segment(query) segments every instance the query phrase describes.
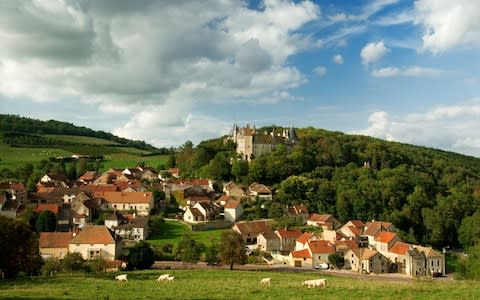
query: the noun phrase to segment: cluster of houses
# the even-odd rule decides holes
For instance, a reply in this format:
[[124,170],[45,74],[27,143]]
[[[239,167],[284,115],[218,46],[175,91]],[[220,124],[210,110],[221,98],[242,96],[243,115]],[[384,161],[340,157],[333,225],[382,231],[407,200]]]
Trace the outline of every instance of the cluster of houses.
[[303,218],[307,224],[322,229],[311,232],[303,232],[297,229],[280,229],[273,231],[266,220],[247,221],[237,222],[232,228],[243,236],[246,244],[251,248],[271,253],[277,261],[293,267],[304,268],[317,268],[329,264],[329,255],[336,254],[343,258],[344,264],[343,268],[366,274],[371,273],[385,273],[394,272],[416,277],[421,276],[437,276],[445,274],[445,266],[444,255],[428,247],[406,243],[401,241],[393,224],[389,222],[375,221],[364,223],[359,220],[351,220],[343,225],[330,214],[311,214],[301,205],[288,207],[288,214]]
[[[49,210],[57,217],[56,232],[40,232],[39,251],[44,258],[51,257],[63,258],[68,252],[80,252],[85,259],[101,258],[114,262],[121,256],[123,242],[145,240],[148,236],[148,216],[159,204],[166,205],[176,203],[183,213],[177,216],[180,221],[191,224],[222,222],[241,234],[249,248],[272,254],[277,262],[299,268],[317,268],[329,263],[328,256],[335,253],[344,259],[344,268],[363,273],[383,273],[396,272],[413,276],[437,275],[445,273],[444,256],[431,248],[403,242],[396,233],[396,228],[389,222],[373,221],[365,223],[358,220],[352,220],[343,225],[330,214],[311,213],[302,205],[289,206],[284,213],[318,229],[311,232],[303,232],[297,229],[285,229],[272,230],[267,220],[241,221],[244,211],[242,203],[246,199],[272,200],[272,190],[265,185],[255,182],[244,188],[233,182],[223,183],[223,192],[220,196],[213,190],[213,182],[207,179],[184,180],[179,178],[179,169],[169,169],[170,178],[164,178],[153,169],[138,166],[132,169],[110,169],[101,174],[89,170],[72,183],[67,181],[64,175],[47,174],[38,181],[36,192],[29,193],[21,183],[1,183],[0,187],[5,193],[0,194],[0,215],[15,218],[29,207],[39,213]],[[150,190],[162,190],[166,194],[163,203],[158,203]],[[92,225],[101,214],[104,218],[104,225]]]

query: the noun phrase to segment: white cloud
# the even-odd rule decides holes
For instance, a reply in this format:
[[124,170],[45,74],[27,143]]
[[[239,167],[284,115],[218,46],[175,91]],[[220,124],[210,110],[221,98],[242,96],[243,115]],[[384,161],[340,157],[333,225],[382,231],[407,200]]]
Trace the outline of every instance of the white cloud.
[[326,74],[327,72],[327,68],[323,66],[316,66],[318,67],[314,68],[314,71],[317,75],[322,76]]
[[423,49],[430,51],[435,54],[440,53],[457,46],[467,45],[468,46],[480,46],[480,12],[480,1],[470,0],[458,0],[454,1],[446,0],[419,0],[415,2],[416,23],[423,25],[424,29],[423,42]]
[[[319,18],[320,9],[311,1],[294,2],[289,0],[265,0],[259,10],[248,8],[244,2],[216,0],[204,1],[135,1],[135,5],[127,1],[106,0],[102,1],[81,0],[31,1],[5,0],[0,5],[0,38],[3,42],[0,49],[0,96],[14,98],[20,101],[52,102],[67,101],[80,105],[79,101],[95,105],[104,113],[130,115],[130,120],[115,132],[137,139],[148,139],[152,134],[161,135],[182,134],[188,115],[194,116],[189,120],[205,118],[192,113],[196,107],[212,103],[233,103],[255,99],[289,100],[287,89],[295,88],[306,82],[305,77],[294,67],[286,63],[290,56],[316,45],[310,36],[299,31],[306,23]],[[153,119],[155,131],[144,129],[142,121]],[[180,110],[177,103],[182,103]],[[171,125],[179,130],[172,130]],[[180,135],[175,139],[185,138]]]
[[338,54],[336,55],[334,55],[332,59],[333,59],[333,61],[337,64],[342,64],[344,63],[344,59],[343,59],[342,55]]
[[374,77],[393,77],[397,76],[416,77],[434,77],[443,75],[447,73],[447,71],[439,69],[431,68],[416,66],[406,67],[401,69],[397,67],[387,67],[374,70],[370,73]]
[[369,43],[363,47],[360,53],[361,59],[362,59],[362,63],[367,65],[371,63],[377,62],[379,60],[391,50],[385,46],[383,40],[376,43],[372,42],[373,43]]
[[468,154],[480,157],[480,140],[478,137],[478,129],[480,126],[480,99],[473,99],[467,102],[451,105],[439,106],[429,111],[424,112],[392,117],[387,112],[381,111],[372,113],[369,118],[369,127],[365,129],[354,132],[354,133],[372,136],[388,140],[401,142],[437,148],[445,150]]

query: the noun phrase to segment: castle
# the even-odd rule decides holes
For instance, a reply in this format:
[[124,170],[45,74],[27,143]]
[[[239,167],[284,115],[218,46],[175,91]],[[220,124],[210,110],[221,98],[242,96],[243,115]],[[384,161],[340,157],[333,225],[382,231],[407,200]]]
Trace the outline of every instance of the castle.
[[295,130],[292,125],[289,129],[284,129],[280,132],[276,132],[275,127],[273,129],[270,133],[265,132],[263,133],[258,133],[254,125],[251,129],[248,123],[246,127],[239,128],[235,122],[230,135],[229,139],[233,141],[236,145],[236,151],[241,159],[249,161],[254,158],[273,151],[278,144],[283,144],[290,147],[296,144],[298,140]]

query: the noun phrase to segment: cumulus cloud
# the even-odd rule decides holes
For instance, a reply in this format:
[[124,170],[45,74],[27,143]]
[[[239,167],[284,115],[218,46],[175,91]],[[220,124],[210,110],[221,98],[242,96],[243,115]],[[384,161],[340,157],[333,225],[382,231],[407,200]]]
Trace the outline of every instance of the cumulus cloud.
[[339,64],[343,64],[344,62],[343,56],[339,54],[335,55],[334,55],[332,59],[333,59],[334,63]]
[[480,40],[480,5],[480,1],[462,0],[453,1],[445,0],[419,0],[415,2],[416,23],[420,24],[424,27],[423,44],[423,49],[436,54],[458,46],[480,46]]
[[374,77],[393,77],[397,76],[416,77],[432,77],[439,76],[443,75],[447,73],[447,71],[439,69],[416,66],[411,66],[403,68],[393,67],[387,67],[374,70],[370,73]]
[[322,76],[326,74],[327,72],[327,68],[323,66],[317,66],[314,70],[315,74],[316,74],[320,76]]
[[354,133],[372,136],[391,141],[395,141],[437,148],[455,152],[464,153],[480,157],[480,140],[477,133],[480,125],[480,99],[472,99],[472,100],[453,105],[438,106],[429,111],[399,116],[390,116],[387,112],[381,111],[372,113],[369,118],[369,127],[355,132]]
[[315,41],[298,31],[307,23],[319,17],[319,8],[311,1],[294,2],[289,0],[265,0],[260,9],[250,9],[244,2],[215,0],[205,1],[156,1],[150,0],[132,1],[57,0],[51,1],[5,0],[0,5],[0,38],[3,42],[0,51],[0,96],[26,101],[49,102],[68,101],[81,106],[78,101],[94,105],[103,113],[129,115],[129,121],[115,132],[124,136],[142,139],[148,136],[142,125],[146,122],[157,130],[158,135],[181,133],[183,129],[176,131],[170,128],[188,128],[188,116],[190,121],[205,118],[192,113],[196,108],[212,102],[227,103],[272,97],[279,100],[289,99],[287,89],[298,87],[305,82],[304,76],[294,67],[287,63],[288,57],[302,50],[315,46]]
[[379,60],[391,50],[385,46],[383,40],[376,43],[372,42],[365,45],[362,49],[360,53],[360,55],[363,64],[367,65],[371,63],[373,63]]

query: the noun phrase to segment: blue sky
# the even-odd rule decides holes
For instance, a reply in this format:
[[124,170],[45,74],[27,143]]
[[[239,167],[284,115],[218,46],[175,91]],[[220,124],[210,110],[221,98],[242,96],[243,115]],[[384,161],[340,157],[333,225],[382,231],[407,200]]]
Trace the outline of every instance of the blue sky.
[[226,134],[233,124],[277,125],[301,127],[309,126],[378,137],[383,139],[433,147],[480,157],[480,49],[480,2],[468,0],[446,0],[295,1],[285,0],[243,1],[171,1],[83,0],[25,1],[7,0],[0,3],[0,112],[46,120],[56,119],[134,139],[141,139],[158,146],[179,146],[189,139],[195,143]]

